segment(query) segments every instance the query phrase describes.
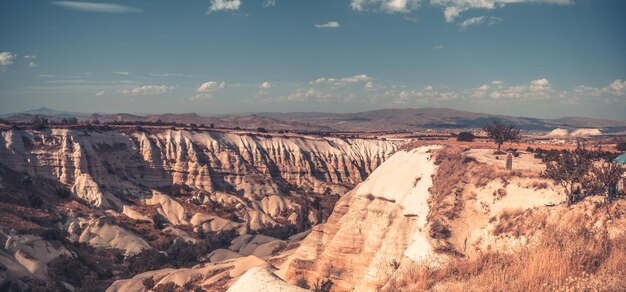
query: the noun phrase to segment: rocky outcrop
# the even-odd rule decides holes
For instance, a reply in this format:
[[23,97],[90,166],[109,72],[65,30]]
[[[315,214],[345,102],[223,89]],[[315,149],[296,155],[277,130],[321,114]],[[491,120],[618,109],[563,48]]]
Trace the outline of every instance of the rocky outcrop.
[[113,224],[104,218],[98,218],[89,222],[82,232],[79,238],[79,242],[83,243],[87,243],[92,246],[99,248],[115,248],[124,251],[127,256],[139,253],[141,250],[150,248],[149,244],[140,237],[131,232]]
[[432,147],[421,147],[408,152],[402,151],[398,152],[373,172],[367,180],[345,195],[337,203],[333,213],[325,224],[317,225],[302,243],[292,258],[285,277],[293,281],[303,277],[312,282],[319,278],[330,278],[334,283],[333,287],[339,291],[353,289],[360,291],[372,290],[383,282],[393,261],[411,260],[428,264],[436,264],[442,260],[433,250],[430,237],[425,229],[427,221],[429,189],[432,184],[431,176],[435,169],[430,158]]
[[247,271],[256,267],[262,268],[266,270],[275,270],[273,266],[265,261],[255,256],[249,256],[225,260],[221,262],[200,264],[190,268],[175,269],[171,268],[145,272],[137,275],[130,279],[116,281],[106,290],[107,292],[126,291],[145,291],[143,281],[148,278],[152,278],[155,283],[155,287],[162,284],[173,283],[179,286],[202,288],[205,291],[224,291],[242,276]]
[[2,272],[0,275],[0,284],[5,279],[34,278],[44,280],[48,278],[48,263],[62,255],[69,256],[74,256],[65,247],[59,244],[47,241],[38,236],[28,235],[17,235],[7,236],[6,242],[4,242],[3,251],[0,251],[0,265]]
[[227,291],[230,292],[272,292],[276,291],[289,292],[305,292],[309,290],[288,284],[271,272],[261,267],[256,267],[249,270],[234,283]]

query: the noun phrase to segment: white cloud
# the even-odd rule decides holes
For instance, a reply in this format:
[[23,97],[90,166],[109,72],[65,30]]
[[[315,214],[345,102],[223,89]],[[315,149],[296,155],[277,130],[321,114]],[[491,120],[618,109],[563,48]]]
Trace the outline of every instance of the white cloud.
[[361,12],[364,11],[379,11],[389,13],[408,13],[418,8],[421,0],[351,0],[351,6],[353,10]]
[[9,52],[0,52],[0,66],[8,66],[12,65],[14,60],[14,59],[18,56]]
[[541,3],[563,5],[573,4],[573,0],[432,0],[429,2],[433,5],[438,5],[443,7],[445,18],[447,22],[452,22],[463,12],[472,9],[492,9],[504,7],[506,5],[520,3]]
[[342,78],[327,78],[325,77],[319,78],[310,82],[309,84],[330,84],[339,87],[352,83],[365,82],[370,81],[373,79],[371,77],[365,74],[360,74],[356,75]]
[[328,95],[327,94],[323,94],[320,90],[312,88],[308,89],[299,89],[294,92],[288,96],[287,95],[287,100],[290,101],[305,101],[311,98],[316,98],[314,99],[320,100],[327,99]]
[[340,24],[338,22],[334,21],[330,21],[330,22],[323,24],[315,24],[314,26],[317,28],[339,28],[340,26]]
[[460,27],[464,29],[470,26],[479,25],[486,23],[489,25],[493,25],[498,23],[502,21],[502,18],[497,17],[493,16],[480,16],[478,17],[470,18],[460,23],[459,24]]
[[99,91],[95,93],[96,96],[101,97],[105,95],[105,91]]
[[142,9],[135,8],[127,6],[117,4],[103,3],[85,2],[69,1],[56,1],[51,3],[53,4],[68,9],[89,12],[112,13],[118,13],[141,12]]
[[442,45],[437,45],[433,47],[433,49],[438,50],[444,49],[444,46]]
[[234,11],[239,9],[241,5],[241,1],[239,0],[211,0],[211,4],[207,12],[208,13],[210,13],[218,11]]
[[26,59],[34,59],[38,56],[34,55],[24,55],[23,58]]
[[263,5],[263,7],[271,7],[276,5],[276,0],[264,0]]
[[496,99],[520,99],[547,98],[563,94],[556,91],[552,89],[551,83],[547,79],[544,78],[531,81],[529,85],[504,86],[500,85],[494,90],[489,93],[489,97]]
[[599,88],[587,86],[579,86],[575,87],[574,92],[581,96],[586,97],[590,96],[594,97],[607,96],[607,95],[612,96],[626,96],[626,80],[617,79],[615,80],[605,87]]
[[626,80],[623,81],[618,79],[618,80],[613,81],[608,87],[609,88],[616,93],[620,95],[625,95],[626,93]]
[[143,86],[142,86],[130,89],[126,89],[121,91],[121,94],[126,95],[153,95],[164,94],[170,92],[175,87],[163,85],[145,85]]
[[28,67],[31,68],[35,68],[39,66],[34,62],[32,60],[30,63],[29,61]]
[[444,8],[444,16],[447,22],[453,22],[455,18],[459,16],[461,12],[467,10],[465,9],[461,9],[457,7],[451,6]]
[[214,92],[225,89],[226,85],[225,82],[209,81],[207,81],[199,86],[196,90],[198,92]]
[[130,73],[125,71],[114,71],[111,73],[115,74],[122,75],[130,75]]
[[270,82],[264,81],[266,82],[262,82],[259,86],[259,88],[264,89],[269,89],[273,86],[272,85]]
[[419,90],[403,90],[399,92],[395,90],[387,91],[384,95],[392,98],[391,102],[394,104],[405,104],[414,102],[419,103],[425,103],[429,101],[444,101],[455,100],[459,98],[460,96],[458,92],[447,90],[436,90],[432,85],[426,85],[423,89]]

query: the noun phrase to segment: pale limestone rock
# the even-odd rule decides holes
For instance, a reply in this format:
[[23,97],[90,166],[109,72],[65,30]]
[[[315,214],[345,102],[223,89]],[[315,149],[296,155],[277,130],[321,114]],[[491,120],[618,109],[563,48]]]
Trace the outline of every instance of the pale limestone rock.
[[315,226],[294,254],[285,277],[292,281],[304,275],[310,282],[318,278],[330,278],[334,283],[333,288],[339,291],[354,289],[358,291],[373,290],[377,285],[384,284],[391,260],[412,261],[427,264],[444,262],[444,259],[434,252],[431,240],[426,230],[428,207],[429,189],[432,184],[431,176],[435,170],[429,152],[435,147],[421,147],[408,152],[400,151],[391,157],[371,174],[369,178],[339,200],[331,216],[326,223]]

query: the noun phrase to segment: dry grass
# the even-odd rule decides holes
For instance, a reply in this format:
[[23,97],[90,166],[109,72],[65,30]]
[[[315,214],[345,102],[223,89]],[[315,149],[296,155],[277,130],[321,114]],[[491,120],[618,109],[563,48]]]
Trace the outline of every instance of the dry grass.
[[514,235],[518,236],[521,235],[521,225],[523,225],[521,221],[527,218],[520,218],[521,215],[524,214],[524,210],[520,208],[506,208],[502,210],[498,216],[497,216],[499,220],[493,231],[493,233],[495,236],[515,230],[518,232]]
[[540,190],[549,188],[548,187],[548,183],[544,181],[533,181],[530,186],[535,190]]
[[605,230],[594,232],[585,228],[548,228],[539,239],[539,244],[526,247],[513,254],[506,254],[495,252],[488,252],[471,259],[455,258],[446,266],[440,269],[434,270],[419,266],[414,266],[400,271],[400,275],[388,283],[385,291],[415,291],[432,289],[437,290],[528,291],[564,290],[569,291],[625,291],[626,281],[623,276],[626,271],[626,234],[610,241]]

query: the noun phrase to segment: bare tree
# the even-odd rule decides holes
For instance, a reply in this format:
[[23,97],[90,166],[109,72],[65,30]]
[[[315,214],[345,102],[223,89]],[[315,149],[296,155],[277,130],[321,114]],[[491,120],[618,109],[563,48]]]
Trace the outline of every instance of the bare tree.
[[488,137],[492,138],[497,145],[498,146],[497,151],[500,152],[501,146],[503,143],[508,141],[513,142],[518,142],[521,138],[520,129],[512,124],[506,124],[499,120],[493,120],[491,124],[486,125],[483,129],[487,133]]

